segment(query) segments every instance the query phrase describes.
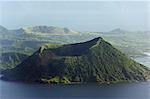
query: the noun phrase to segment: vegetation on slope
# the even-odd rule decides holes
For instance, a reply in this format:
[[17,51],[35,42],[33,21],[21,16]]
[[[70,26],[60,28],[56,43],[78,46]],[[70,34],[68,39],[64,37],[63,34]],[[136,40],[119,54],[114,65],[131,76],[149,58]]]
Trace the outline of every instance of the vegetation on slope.
[[50,46],[42,47],[32,55],[25,60],[15,68],[2,72],[3,76],[2,75],[2,79],[6,80],[35,82],[54,83],[66,83],[81,82],[79,83],[88,82],[109,83],[120,82],[124,81],[128,82],[133,81],[144,81],[149,79],[150,75],[150,70],[146,67],[130,59],[124,54],[115,48],[110,44],[101,38],[99,37],[89,41],[81,43],[72,44],[57,46],[52,47],[50,44]]
[[1,44],[0,53],[12,52],[16,52],[29,54],[31,55],[34,51],[38,50],[38,48],[44,44],[48,43],[59,44],[66,44],[82,42],[100,36],[104,38],[108,41],[114,46],[129,56],[134,56],[132,57],[144,55],[144,53],[142,52],[149,51],[150,47],[150,35],[149,31],[146,31],[132,32],[120,29],[116,29],[109,32],[83,32],[85,33],[74,31],[72,30],[67,28],[63,28],[51,26],[36,26],[24,28],[17,29],[13,30],[9,30],[1,26],[0,27],[0,42]]
[[2,53],[0,56],[0,70],[4,69],[8,69],[13,68],[24,60],[28,57],[28,55],[20,53],[10,52],[6,53]]

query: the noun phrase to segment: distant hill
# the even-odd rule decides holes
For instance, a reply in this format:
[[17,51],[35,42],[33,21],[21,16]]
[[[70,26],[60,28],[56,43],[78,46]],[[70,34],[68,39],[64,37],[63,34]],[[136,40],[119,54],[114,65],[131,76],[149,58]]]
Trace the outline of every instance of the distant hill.
[[144,55],[144,52],[146,52],[150,50],[150,32],[148,31],[130,31],[118,28],[112,30],[111,31],[98,33],[101,35],[99,36],[101,36],[106,40],[108,41],[114,46],[129,56],[135,57]]
[[108,32],[113,33],[129,33],[129,31],[119,28],[115,28],[117,29],[114,29]]
[[51,26],[40,26],[26,27],[18,29],[9,30],[2,26],[0,26],[0,33],[4,33],[8,32],[15,33],[42,33],[57,34],[61,35],[66,34],[75,34],[80,32],[78,32],[68,28],[63,28]]
[[74,34],[79,33],[71,29],[65,28],[56,27],[52,26],[35,26],[33,27],[22,28],[26,31],[24,32],[31,33],[45,33],[54,34],[61,35],[70,34]]
[[86,42],[80,43],[71,44],[63,45],[53,45],[51,44],[40,47],[40,49],[30,56],[16,67],[15,68],[6,70],[2,72],[2,79],[5,80],[17,81],[30,82],[54,83],[81,83],[90,82],[107,83],[126,82],[145,81],[149,79],[150,79],[150,70],[146,67],[130,59],[124,54],[115,48],[110,44],[100,37],[99,37],[92,40]]
[[4,27],[0,25],[0,34],[2,34],[8,32],[8,30]]
[[44,44],[49,43],[58,44],[62,44],[78,42],[86,40],[90,38],[97,37],[94,35],[84,34],[73,30],[68,28],[64,28],[51,26],[41,26],[25,27],[17,29],[10,30],[5,28],[5,27],[0,26],[0,34],[1,32],[0,39],[0,43],[1,47],[0,49],[0,53],[11,52],[13,52],[28,53],[26,54],[30,53],[30,54],[34,52],[36,50],[41,46]]

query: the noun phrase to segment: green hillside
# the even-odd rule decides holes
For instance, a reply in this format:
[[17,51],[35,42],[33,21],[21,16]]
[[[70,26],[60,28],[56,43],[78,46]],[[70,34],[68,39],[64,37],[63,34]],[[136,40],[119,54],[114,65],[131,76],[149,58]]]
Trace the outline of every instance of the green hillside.
[[7,29],[4,27],[0,26],[0,45],[1,43],[0,53],[12,52],[16,52],[23,53],[30,55],[37,50],[38,50],[38,48],[44,44],[50,43],[53,44],[64,44],[77,43],[92,39],[93,38],[101,36],[102,37],[109,42],[118,49],[120,50],[127,55],[133,57],[140,56],[144,55],[144,52],[146,52],[150,50],[150,32],[148,31],[130,31],[119,29],[115,29],[111,31],[105,32],[91,32],[93,31],[85,32],[79,32],[68,28],[64,28],[52,26],[41,26],[25,27],[18,29],[11,30]]
[[25,60],[28,56],[28,55],[20,53],[13,52],[9,52],[7,53],[2,53],[0,56],[0,70],[4,69],[8,69],[13,68],[20,63],[21,63],[21,61]]
[[88,82],[109,83],[124,82],[145,81],[149,79],[150,77],[150,70],[146,67],[130,59],[124,54],[115,48],[110,44],[100,37],[99,37],[92,40],[86,42],[64,45],[47,45],[43,46],[37,51],[32,55],[30,56],[15,68],[6,70],[2,72],[2,79],[4,80],[21,81],[29,82],[60,83],[84,83]]

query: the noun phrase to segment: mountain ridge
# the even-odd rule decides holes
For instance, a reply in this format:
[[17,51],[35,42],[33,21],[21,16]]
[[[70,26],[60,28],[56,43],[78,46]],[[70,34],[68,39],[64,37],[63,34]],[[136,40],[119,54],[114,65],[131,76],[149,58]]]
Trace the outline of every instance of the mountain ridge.
[[146,67],[130,59],[124,54],[115,48],[109,43],[100,37],[99,37],[92,40],[86,42],[71,44],[55,46],[49,46],[51,47],[46,46],[42,47],[37,51],[30,56],[24,61],[16,67],[12,69],[4,71],[2,74],[2,79],[6,80],[19,81],[32,82],[53,83],[65,83],[67,84],[75,82],[85,83],[86,82],[108,83],[121,82],[126,82],[145,81],[149,79],[150,79],[150,70]]
[[8,31],[7,32],[9,31],[11,33],[38,33],[45,34],[43,33],[47,34],[45,33],[54,34],[58,34],[56,35],[61,34],[76,34],[80,33],[69,28],[63,27],[65,28],[53,26],[49,26],[39,25],[40,26],[35,26],[25,27],[17,29],[12,29],[10,30],[2,26],[0,26],[0,32],[4,33],[4,32]]
[[129,33],[131,32],[120,28],[115,28],[117,29],[114,29],[108,32],[115,33]]
[[31,27],[26,27],[22,29],[24,30],[28,33],[47,33],[60,34],[65,34],[74,33],[76,33],[74,34],[79,33],[73,30],[68,28],[64,28],[52,26],[35,26]]

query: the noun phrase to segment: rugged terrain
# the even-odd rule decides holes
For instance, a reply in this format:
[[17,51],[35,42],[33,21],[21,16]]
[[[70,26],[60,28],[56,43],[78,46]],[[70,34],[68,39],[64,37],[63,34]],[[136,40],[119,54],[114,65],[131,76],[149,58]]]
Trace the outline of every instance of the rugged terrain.
[[[52,44],[64,44],[77,43],[89,40],[99,36],[103,37],[106,41],[108,41],[115,47],[120,50],[127,55],[131,57],[134,57],[141,56],[145,55],[144,52],[148,52],[150,49],[150,32],[148,31],[135,31],[133,32],[121,29],[115,29],[111,31],[105,32],[79,32],[69,28],[64,28],[52,26],[36,26],[24,27],[17,29],[10,30],[0,25],[0,70],[2,69],[6,69],[15,67],[19,63],[23,60],[19,59],[13,59],[9,57],[24,57],[24,55],[28,55],[26,56],[32,55],[32,53],[39,49],[40,46],[51,43]],[[9,61],[5,61],[1,60],[4,58]],[[18,53],[20,54],[15,54]]]
[[70,44],[60,45],[56,45],[48,44],[41,47],[40,48],[40,49],[30,56],[25,60],[14,68],[12,69],[8,69],[2,72],[2,79],[5,80],[17,81],[30,82],[57,83],[83,83],[90,82],[107,83],[126,82],[145,81],[149,79],[150,75],[150,70],[146,67],[141,64],[138,63],[129,58],[124,54],[115,48],[109,43],[104,40],[103,38],[99,37],[92,40],[86,42],[80,43]]

